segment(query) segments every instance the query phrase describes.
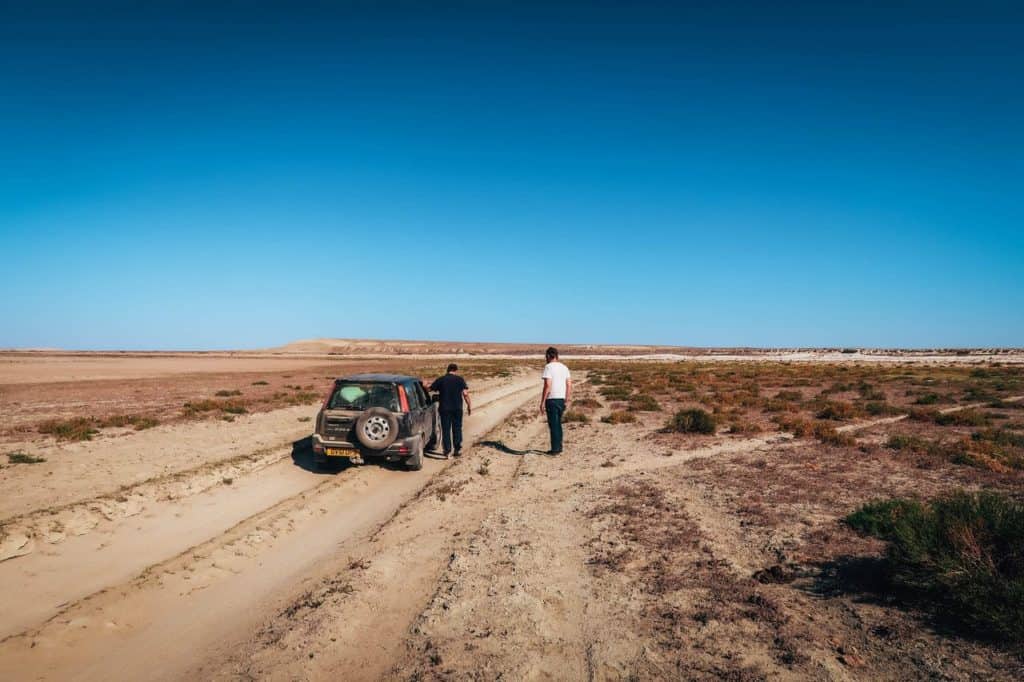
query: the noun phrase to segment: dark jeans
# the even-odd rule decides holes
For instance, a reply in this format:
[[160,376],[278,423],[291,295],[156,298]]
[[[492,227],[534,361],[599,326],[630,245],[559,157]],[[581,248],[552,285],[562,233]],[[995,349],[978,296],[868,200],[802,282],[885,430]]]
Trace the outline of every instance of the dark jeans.
[[565,410],[565,399],[552,399],[550,398],[545,401],[545,407],[550,434],[551,446],[551,450],[555,452],[561,452],[563,445],[563,440],[562,417]]
[[461,450],[462,444],[462,421],[463,413],[461,409],[456,411],[448,410],[441,410],[440,415],[443,449],[445,453],[451,452],[454,440],[454,448],[456,451]]

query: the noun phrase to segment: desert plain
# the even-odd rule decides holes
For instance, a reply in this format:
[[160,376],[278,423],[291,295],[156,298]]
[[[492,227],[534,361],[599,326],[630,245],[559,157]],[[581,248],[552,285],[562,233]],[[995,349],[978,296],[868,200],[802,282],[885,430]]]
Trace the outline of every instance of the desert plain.
[[[943,601],[895,580],[891,542],[856,519],[864,505],[894,499],[926,502],[956,494],[993,493],[1019,503],[1024,495],[1024,354],[1014,350],[896,352],[855,349],[686,349],[633,346],[570,346],[563,349],[575,381],[562,456],[549,457],[546,426],[538,411],[543,346],[315,340],[257,352],[133,353],[0,351],[0,680],[213,679],[557,679],[1022,679],[1022,651],[997,628],[985,628],[965,604]],[[472,389],[474,412],[465,422],[468,449],[460,460],[428,459],[422,471],[410,472],[376,463],[319,470],[310,451],[311,423],[334,377],[362,371],[395,371],[433,379],[454,358]]]

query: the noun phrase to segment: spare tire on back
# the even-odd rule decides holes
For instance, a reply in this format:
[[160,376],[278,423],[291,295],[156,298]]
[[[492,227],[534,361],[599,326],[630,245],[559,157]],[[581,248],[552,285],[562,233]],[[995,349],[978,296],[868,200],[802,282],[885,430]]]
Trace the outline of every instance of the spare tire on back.
[[356,421],[355,428],[355,433],[358,440],[364,447],[374,450],[383,450],[392,444],[398,436],[399,428],[397,416],[389,410],[379,407],[374,407],[366,410],[360,414]]

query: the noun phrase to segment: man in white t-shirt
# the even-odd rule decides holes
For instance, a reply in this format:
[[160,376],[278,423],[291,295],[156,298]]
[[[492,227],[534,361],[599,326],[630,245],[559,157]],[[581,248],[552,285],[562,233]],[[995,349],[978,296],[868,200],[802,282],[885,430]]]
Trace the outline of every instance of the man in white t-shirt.
[[562,452],[563,439],[562,418],[571,395],[572,382],[569,369],[559,361],[558,349],[549,346],[545,354],[547,363],[542,374],[543,386],[540,407],[541,414],[546,414],[550,432],[551,448],[548,454],[556,455]]

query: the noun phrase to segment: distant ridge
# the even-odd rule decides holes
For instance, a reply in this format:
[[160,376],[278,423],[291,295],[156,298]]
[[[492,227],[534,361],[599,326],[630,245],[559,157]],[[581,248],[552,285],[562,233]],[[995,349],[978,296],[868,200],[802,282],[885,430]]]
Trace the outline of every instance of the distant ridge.
[[[922,356],[958,356],[963,357],[1019,354],[1022,350],[1007,348],[980,348],[884,349],[845,347],[786,347],[766,348],[742,347],[707,347],[625,344],[561,344],[556,341],[551,344],[559,348],[561,353],[568,356],[642,356],[653,355],[688,356],[777,356],[781,354],[809,354],[822,355],[915,357]],[[548,344],[503,342],[487,342],[348,339],[316,338],[296,341],[277,347],[267,349],[263,352],[290,354],[347,355],[457,355],[477,356],[542,355]]]

